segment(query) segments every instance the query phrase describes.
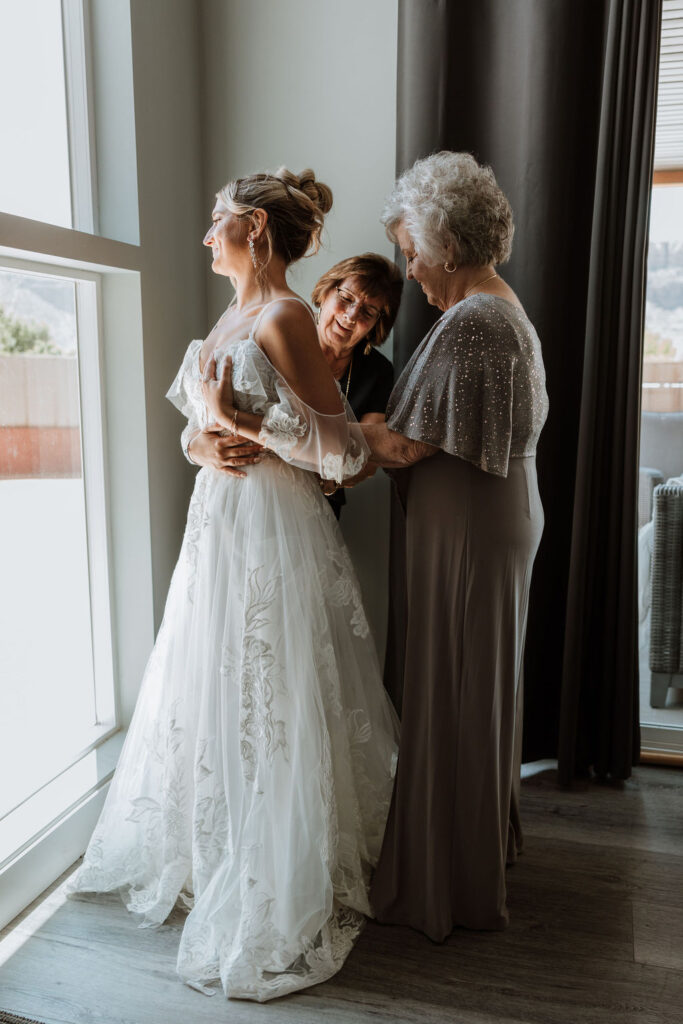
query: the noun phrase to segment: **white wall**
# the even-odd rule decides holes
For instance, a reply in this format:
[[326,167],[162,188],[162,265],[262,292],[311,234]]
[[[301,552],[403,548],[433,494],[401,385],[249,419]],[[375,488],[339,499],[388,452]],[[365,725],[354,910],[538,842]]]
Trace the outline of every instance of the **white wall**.
[[200,21],[198,5],[192,0],[132,0],[131,20],[140,235],[142,262],[141,286],[149,491],[155,626],[159,625],[172,572],[178,553],[186,515],[192,476],[179,448],[179,435],[185,422],[164,396],[176,374],[189,341],[206,333],[206,294],[203,251],[202,170],[203,153],[200,126]]
[[[334,205],[326,223],[326,245],[318,255],[303,261],[291,270],[291,285],[307,298],[318,276],[340,259],[369,249],[393,257],[393,251],[378,220],[384,198],[394,181],[396,121],[396,61],[398,0],[275,0],[203,0],[203,22],[205,198],[207,223],[214,192],[232,177],[259,170],[273,170],[283,163],[296,172],[310,166],[334,191]],[[360,579],[380,654],[384,649],[388,544],[388,481],[380,475],[351,493],[341,521]],[[226,306],[231,291],[226,281],[212,276],[206,259],[210,319],[215,320]]]

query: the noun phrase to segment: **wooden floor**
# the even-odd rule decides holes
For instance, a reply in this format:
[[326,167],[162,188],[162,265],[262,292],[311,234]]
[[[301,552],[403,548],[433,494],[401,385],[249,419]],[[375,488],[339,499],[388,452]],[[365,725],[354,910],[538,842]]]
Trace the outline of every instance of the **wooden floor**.
[[323,986],[264,1005],[227,1001],[219,993],[210,999],[181,985],[173,970],[182,916],[176,916],[160,930],[138,929],[117,898],[93,903],[65,902],[58,886],[0,935],[0,1008],[53,1024],[259,1024],[384,1024],[400,1022],[486,1024],[683,1024],[683,771],[642,766],[623,787],[594,784],[571,792],[557,790],[554,772],[548,770],[527,779],[522,786],[527,851],[509,874],[510,928],[502,934],[458,932],[440,946],[409,930],[369,924],[341,973]]

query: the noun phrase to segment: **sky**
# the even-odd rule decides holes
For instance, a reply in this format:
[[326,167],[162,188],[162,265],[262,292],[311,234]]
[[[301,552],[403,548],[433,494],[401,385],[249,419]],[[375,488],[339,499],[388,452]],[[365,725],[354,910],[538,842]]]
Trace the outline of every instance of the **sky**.
[[683,184],[668,186],[658,186],[653,188],[650,219],[650,242],[683,242]]

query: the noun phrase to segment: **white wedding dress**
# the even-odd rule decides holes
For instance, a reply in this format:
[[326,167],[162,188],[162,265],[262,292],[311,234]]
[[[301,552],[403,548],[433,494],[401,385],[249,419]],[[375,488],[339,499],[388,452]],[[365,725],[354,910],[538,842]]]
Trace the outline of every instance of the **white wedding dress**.
[[[341,416],[319,416],[292,392],[255,342],[256,322],[249,336],[230,345],[236,407],[264,415],[261,439],[278,454],[248,468],[243,480],[204,467],[197,475],[179,560],[174,571],[164,616],[119,764],[102,814],[69,893],[121,890],[127,906],[151,926],[163,922],[179,900],[188,908],[176,966],[183,981],[208,993],[219,979],[227,996],[263,1001],[324,981],[340,969],[370,911],[368,879],[379,854],[389,806],[396,758],[397,720],[383,686],[356,579],[338,527],[311,468],[337,480],[365,462],[361,429]],[[202,398],[198,339],[191,344],[169,396],[184,412],[192,428],[207,424],[207,410]]]

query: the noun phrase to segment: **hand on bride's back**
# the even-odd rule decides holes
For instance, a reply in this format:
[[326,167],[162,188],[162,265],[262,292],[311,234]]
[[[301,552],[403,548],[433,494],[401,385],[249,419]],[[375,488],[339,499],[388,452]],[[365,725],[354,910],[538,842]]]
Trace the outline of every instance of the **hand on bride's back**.
[[239,468],[258,463],[262,446],[238,436],[221,436],[220,429],[207,429],[199,432],[189,444],[188,449],[192,461],[201,466],[210,468],[234,476],[245,477],[246,473]]

